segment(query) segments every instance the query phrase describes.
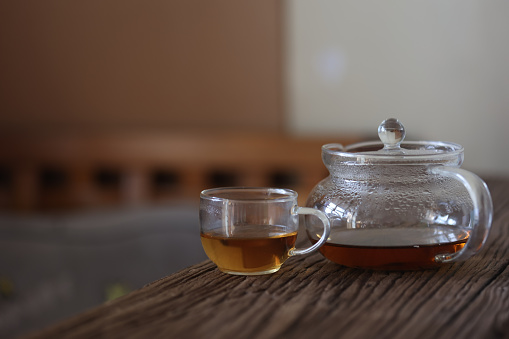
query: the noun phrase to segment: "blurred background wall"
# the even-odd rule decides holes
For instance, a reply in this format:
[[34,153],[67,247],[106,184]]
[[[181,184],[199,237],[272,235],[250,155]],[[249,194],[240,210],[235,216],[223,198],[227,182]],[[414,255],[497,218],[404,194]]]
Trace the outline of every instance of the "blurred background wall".
[[326,140],[335,141],[348,134],[376,138],[375,129],[384,118],[397,116],[406,126],[409,139],[427,139],[459,142],[466,148],[466,167],[485,175],[505,175],[509,166],[508,145],[509,70],[506,37],[509,27],[505,19],[509,5],[502,0],[486,2],[480,0],[426,1],[304,1],[161,1],[112,0],[96,1],[1,1],[0,7],[0,130],[2,134],[28,135],[41,133],[142,131],[167,133],[186,130],[244,131],[284,133],[299,136],[325,136]]
[[388,117],[398,117],[407,128],[407,138],[452,141],[462,144],[465,149],[465,167],[484,175],[507,175],[509,171],[509,135],[506,131],[509,125],[509,47],[507,43],[509,3],[502,0],[402,1],[398,0],[376,1],[293,0],[285,2],[287,23],[286,74],[286,88],[288,95],[289,128],[296,133],[338,133],[342,132],[375,133],[379,122]]
[[278,130],[282,128],[281,99],[281,37],[280,33],[281,1],[243,1],[155,0],[150,2],[135,0],[68,1],[60,0],[37,1],[31,0],[21,2],[7,0],[0,2],[0,124],[3,132],[58,132],[143,130],[216,129],[239,128],[250,130]]

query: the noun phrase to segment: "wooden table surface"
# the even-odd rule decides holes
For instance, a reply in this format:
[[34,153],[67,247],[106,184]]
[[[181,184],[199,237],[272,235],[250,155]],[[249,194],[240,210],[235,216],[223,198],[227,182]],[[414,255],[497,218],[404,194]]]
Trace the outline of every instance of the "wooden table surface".
[[198,264],[150,284],[121,298],[108,303],[44,330],[31,334],[31,338],[265,338],[509,338],[509,180],[488,180],[495,207],[493,227],[487,243],[481,252],[465,262],[452,264],[433,270],[398,272],[374,271],[346,268],[324,259],[319,253],[290,258],[279,272],[271,275],[250,277],[226,275],[218,271],[210,261]]

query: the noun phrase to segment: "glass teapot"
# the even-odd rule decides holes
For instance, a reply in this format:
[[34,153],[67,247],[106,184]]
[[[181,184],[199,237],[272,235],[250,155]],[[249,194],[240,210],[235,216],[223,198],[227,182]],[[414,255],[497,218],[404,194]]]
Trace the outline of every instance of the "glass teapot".
[[[327,144],[322,147],[322,159],[331,174],[316,185],[308,197],[306,205],[323,211],[331,220],[331,233],[325,244],[320,248],[320,252],[329,260],[345,266],[372,269],[395,270],[425,269],[467,259],[478,252],[486,241],[491,225],[493,210],[491,197],[487,186],[477,175],[460,168],[463,161],[463,147],[457,144],[446,142],[403,142],[406,130],[397,119],[387,119],[379,126],[378,133],[382,142],[363,142],[344,147],[339,144]],[[306,229],[311,242],[317,242],[322,231],[322,224],[317,220],[307,216]]]

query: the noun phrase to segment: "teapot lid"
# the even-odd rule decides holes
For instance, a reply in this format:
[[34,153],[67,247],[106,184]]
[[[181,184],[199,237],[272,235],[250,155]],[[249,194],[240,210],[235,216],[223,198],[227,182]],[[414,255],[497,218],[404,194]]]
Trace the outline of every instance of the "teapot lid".
[[335,161],[346,162],[354,164],[442,164],[452,166],[460,166],[463,161],[463,147],[458,144],[448,142],[432,141],[404,141],[406,133],[404,126],[400,121],[394,118],[390,118],[383,121],[378,128],[378,135],[381,141],[363,142],[357,143],[344,147],[340,144],[329,144],[322,146],[322,153],[324,158],[324,162],[328,163],[331,157],[335,158]]

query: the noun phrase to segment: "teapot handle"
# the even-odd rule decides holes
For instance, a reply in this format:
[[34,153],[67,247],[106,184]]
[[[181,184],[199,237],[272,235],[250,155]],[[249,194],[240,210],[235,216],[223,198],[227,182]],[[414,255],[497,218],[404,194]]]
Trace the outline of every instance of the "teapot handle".
[[447,263],[465,260],[472,256],[480,250],[484,244],[488,236],[492,221],[493,207],[491,196],[487,186],[483,180],[473,173],[463,169],[444,166],[432,167],[431,173],[441,175],[458,180],[465,186],[473,202],[473,209],[471,213],[469,228],[470,232],[468,240],[463,248],[457,252],[449,254],[441,254],[434,256],[437,262]]

